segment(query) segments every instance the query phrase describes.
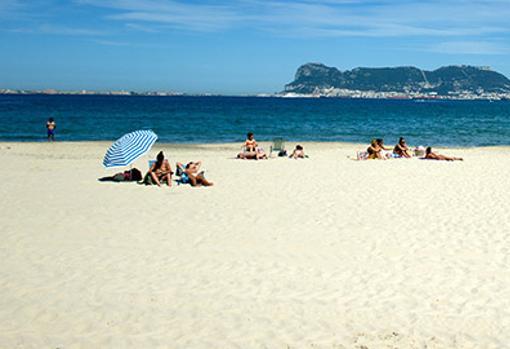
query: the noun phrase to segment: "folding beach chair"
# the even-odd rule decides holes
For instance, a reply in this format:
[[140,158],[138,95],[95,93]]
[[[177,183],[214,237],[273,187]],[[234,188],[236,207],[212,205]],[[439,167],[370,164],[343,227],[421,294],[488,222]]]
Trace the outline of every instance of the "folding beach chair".
[[273,151],[278,153],[282,151],[285,151],[285,142],[283,138],[274,138],[273,141],[272,145],[270,147],[270,158],[272,155]]
[[183,164],[176,163],[176,167],[175,173],[176,177],[178,177],[175,181],[178,185],[183,184],[189,184],[189,178],[187,174],[185,172],[185,168],[181,165]]

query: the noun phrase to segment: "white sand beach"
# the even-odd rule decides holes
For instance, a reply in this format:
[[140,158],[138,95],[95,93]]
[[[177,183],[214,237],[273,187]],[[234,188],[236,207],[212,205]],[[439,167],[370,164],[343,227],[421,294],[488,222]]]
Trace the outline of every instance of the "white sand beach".
[[[103,170],[101,161],[109,142],[67,143],[0,143],[0,196],[0,348],[351,348],[366,349],[399,348],[510,348],[510,148],[447,149],[439,152],[466,158],[464,162],[439,162],[419,160],[355,161],[346,158],[365,146],[334,143],[304,143],[309,159],[297,160],[278,158],[265,161],[234,160],[238,145],[188,145],[155,144],[149,156],[163,149],[173,165],[177,161],[202,160],[214,188],[194,188],[184,185],[167,188],[150,187],[134,184],[97,182],[98,178],[116,172]],[[137,161],[136,166],[146,171],[148,156]]]

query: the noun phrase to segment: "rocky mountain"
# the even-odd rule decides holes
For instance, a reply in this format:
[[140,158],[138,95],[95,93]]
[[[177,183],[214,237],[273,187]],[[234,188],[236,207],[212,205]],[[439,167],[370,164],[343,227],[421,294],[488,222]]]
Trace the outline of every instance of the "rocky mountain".
[[285,86],[285,92],[304,94],[320,93],[320,91],[330,89],[338,89],[383,92],[393,92],[410,93],[414,92],[425,93],[436,93],[440,95],[463,92],[467,92],[475,94],[486,93],[510,93],[510,80],[503,75],[486,67],[462,66],[450,66],[442,67],[433,71],[427,71],[412,67],[374,68],[360,68],[344,71],[318,63],[308,63],[298,68],[294,81]]

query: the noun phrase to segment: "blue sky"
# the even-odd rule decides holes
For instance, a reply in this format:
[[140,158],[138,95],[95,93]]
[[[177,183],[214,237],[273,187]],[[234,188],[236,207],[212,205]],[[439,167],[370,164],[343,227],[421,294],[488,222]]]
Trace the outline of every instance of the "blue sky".
[[122,89],[141,91],[152,90],[238,94],[281,91],[284,84],[291,81],[298,66],[307,62],[319,62],[345,70],[360,66],[387,66],[412,65],[425,69],[434,69],[442,65],[457,64],[488,65],[510,77],[510,0],[413,0],[407,1],[385,0],[376,1],[354,0],[242,0],[238,1],[156,0],[0,0],[0,88],[42,88],[103,90]]

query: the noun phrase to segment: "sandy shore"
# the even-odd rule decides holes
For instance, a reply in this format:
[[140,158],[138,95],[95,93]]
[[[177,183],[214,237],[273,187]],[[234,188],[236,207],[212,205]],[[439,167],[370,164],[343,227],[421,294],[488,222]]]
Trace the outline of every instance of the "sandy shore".
[[[211,188],[174,187],[170,189],[127,184],[101,183],[96,179],[113,172],[102,169],[101,161],[108,143],[0,143],[0,213],[0,348],[383,348],[509,348],[510,340],[510,148],[453,149],[445,153],[466,158],[464,162],[453,163],[413,160],[370,161],[360,162],[349,160],[359,146],[344,144],[304,144],[311,157],[307,160],[274,159],[260,162],[233,160],[238,145],[179,146],[155,144],[151,156],[164,149],[172,161],[203,160],[209,178],[217,184]],[[147,158],[141,158],[136,167],[146,169]]]

